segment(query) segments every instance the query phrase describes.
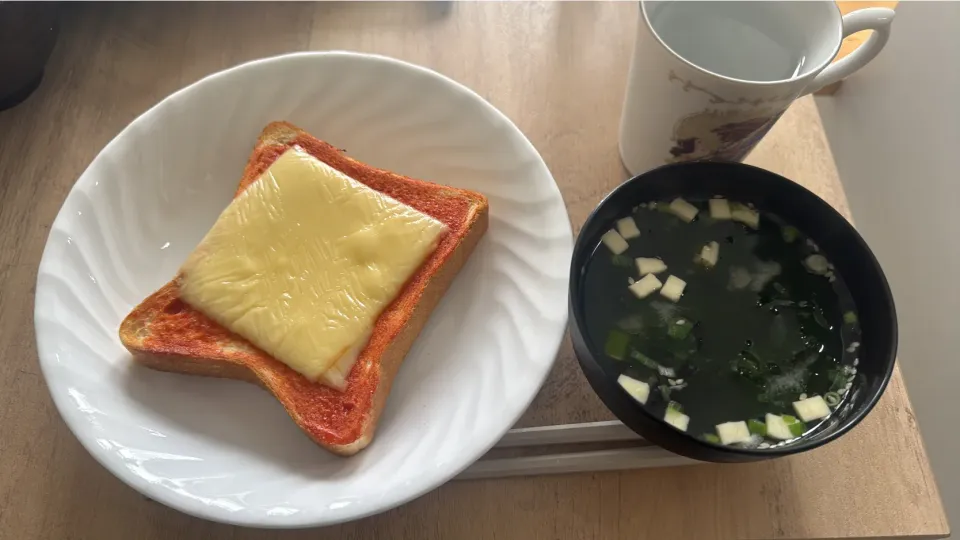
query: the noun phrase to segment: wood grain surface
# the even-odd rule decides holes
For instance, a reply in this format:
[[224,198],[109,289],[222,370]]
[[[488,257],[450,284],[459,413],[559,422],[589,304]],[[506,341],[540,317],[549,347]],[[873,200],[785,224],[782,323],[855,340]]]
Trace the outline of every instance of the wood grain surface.
[[[630,538],[930,538],[946,536],[948,528],[910,404],[898,371],[879,406],[859,427],[836,443],[800,456],[763,463],[450,483],[402,507],[356,523],[306,531],[256,531],[200,521],[145,499],[97,465],[67,430],[54,408],[38,367],[32,321],[35,275],[49,227],[72,184],[101,148],[135,117],[172,92],[208,74],[250,59],[292,51],[346,49],[386,54],[433,68],[471,87],[514,120],[542,154],[560,186],[575,230],[602,196],[626,177],[617,154],[617,126],[636,18],[636,3],[434,3],[264,4],[84,4],[64,7],[62,33],[39,91],[20,106],[0,115],[0,539],[81,539],[452,538],[593,539]],[[809,97],[794,104],[748,160],[797,180],[848,213],[846,202],[814,102]],[[523,426],[609,418],[587,387],[567,343],[547,384],[522,421]]]

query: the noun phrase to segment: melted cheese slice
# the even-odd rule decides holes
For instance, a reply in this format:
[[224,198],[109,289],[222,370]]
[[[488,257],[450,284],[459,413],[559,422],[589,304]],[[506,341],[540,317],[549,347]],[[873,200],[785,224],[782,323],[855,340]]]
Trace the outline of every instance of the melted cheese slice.
[[232,201],[182,267],[179,280],[182,299],[203,313],[308,378],[342,389],[357,355],[366,344],[379,314],[395,299],[406,282],[434,250],[446,228],[441,222],[370,188],[294,147],[282,154],[257,180]]

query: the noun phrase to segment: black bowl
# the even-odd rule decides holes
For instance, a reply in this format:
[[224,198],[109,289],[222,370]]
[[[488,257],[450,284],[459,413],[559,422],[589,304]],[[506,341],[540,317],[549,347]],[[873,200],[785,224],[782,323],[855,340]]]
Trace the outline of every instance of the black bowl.
[[[794,182],[763,169],[737,163],[711,162],[691,162],[664,166],[628,180],[607,196],[587,219],[579,234],[574,248],[570,277],[570,311],[572,341],[582,369],[592,387],[606,405],[623,423],[648,440],[678,454],[705,461],[724,462],[756,461],[801,452],[823,445],[843,435],[867,415],[882,395],[894,368],[897,345],[897,320],[891,291],[876,258],[856,229],[826,202]],[[776,214],[814,240],[846,282],[857,308],[862,332],[858,370],[859,376],[850,391],[850,398],[830,418],[811,433],[791,444],[767,449],[744,449],[709,443],[675,429],[650,413],[619,387],[614,374],[605,372],[600,361],[602,351],[595,349],[586,337],[582,283],[585,265],[603,233],[611,228],[615,220],[631,213],[633,208],[642,202],[670,200],[676,197],[703,199],[719,194],[732,200],[753,203],[760,210]]]

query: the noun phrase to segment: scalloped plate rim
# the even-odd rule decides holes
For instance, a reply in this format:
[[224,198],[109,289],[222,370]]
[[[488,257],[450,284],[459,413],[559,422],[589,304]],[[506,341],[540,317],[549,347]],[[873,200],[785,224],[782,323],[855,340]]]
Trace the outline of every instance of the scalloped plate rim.
[[[55,361],[51,359],[52,353],[42,339],[44,322],[39,319],[39,295],[35,295],[34,314],[35,337],[41,370],[56,408],[64,422],[83,447],[98,463],[131,488],[167,506],[192,516],[226,524],[272,529],[285,529],[333,525],[365,518],[403,505],[439,487],[456,476],[491,449],[505,432],[516,423],[536,396],[550,372],[560,349],[567,324],[566,309],[550,335],[544,335],[542,342],[552,344],[548,347],[551,359],[538,375],[539,380],[535,392],[530,392],[522,406],[497,437],[491,437],[487,445],[476,448],[470,457],[453,466],[448,462],[444,469],[419,485],[396,497],[385,498],[362,510],[332,515],[327,513],[293,514],[308,519],[291,519],[287,521],[264,521],[249,513],[235,514],[239,519],[225,519],[223,514],[211,513],[206,505],[189,504],[190,500],[167,489],[151,488],[152,484],[140,476],[128,473],[120,462],[108,459],[108,453],[97,445],[80,423],[72,419],[76,407],[63,392],[53,392],[51,373]],[[104,146],[87,166],[66,196],[50,228],[38,269],[37,288],[44,270],[51,262],[49,237],[65,219],[64,210],[75,190],[81,190],[94,181],[88,172],[100,160],[110,153],[121,140],[139,126],[148,122],[166,103],[176,101],[194,89],[211,81],[251,67],[305,57],[355,57],[398,65],[438,79],[455,91],[463,93],[482,105],[486,111],[503,121],[507,129],[514,130],[525,150],[550,181],[551,195],[564,200],[548,167],[534,146],[510,118],[470,88],[437,71],[389,56],[343,50],[331,50],[282,54],[248,61],[205,76],[174,92],[135,118]],[[563,213],[566,218],[564,240],[568,251],[572,254],[573,238],[568,214],[563,204]]]

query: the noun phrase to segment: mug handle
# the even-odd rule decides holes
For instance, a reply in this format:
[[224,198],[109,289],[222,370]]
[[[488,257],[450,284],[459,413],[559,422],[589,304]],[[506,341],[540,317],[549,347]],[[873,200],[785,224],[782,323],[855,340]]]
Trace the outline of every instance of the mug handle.
[[810,93],[848,77],[874,59],[889,39],[890,31],[890,25],[896,13],[891,9],[885,8],[866,8],[849,13],[842,17],[843,39],[857,32],[870,29],[875,30],[866,42],[848,55],[823,69],[813,80],[804,93]]

